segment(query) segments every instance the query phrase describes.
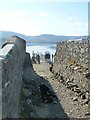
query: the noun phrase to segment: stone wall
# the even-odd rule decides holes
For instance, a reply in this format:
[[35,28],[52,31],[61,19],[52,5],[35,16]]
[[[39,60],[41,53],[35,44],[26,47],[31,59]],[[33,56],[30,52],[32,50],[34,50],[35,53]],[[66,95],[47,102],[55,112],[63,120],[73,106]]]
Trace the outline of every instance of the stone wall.
[[19,116],[19,108],[20,92],[22,84],[23,67],[23,65],[26,53],[26,42],[22,39],[16,36],[11,37],[6,43],[5,43],[0,51],[0,117],[5,118],[18,118]]
[[79,96],[83,98],[88,99],[89,89],[88,82],[90,78],[89,67],[89,60],[88,62],[89,58],[88,47],[89,47],[88,40],[84,40],[80,41],[73,41],[59,42],[58,41],[57,46],[55,58],[55,62],[53,66],[53,72],[56,78],[61,82],[66,85],[66,87],[71,89],[73,91]]

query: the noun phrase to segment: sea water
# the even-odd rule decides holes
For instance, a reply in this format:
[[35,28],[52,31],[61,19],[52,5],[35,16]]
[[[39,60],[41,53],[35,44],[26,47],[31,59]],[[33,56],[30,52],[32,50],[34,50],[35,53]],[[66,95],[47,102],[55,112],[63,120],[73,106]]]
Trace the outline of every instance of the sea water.
[[56,44],[49,44],[35,43],[27,43],[26,48],[26,52],[29,52],[31,57],[32,57],[32,53],[35,52],[33,53],[37,53],[45,55],[45,52],[49,52],[51,56],[53,54],[54,55],[56,51]]

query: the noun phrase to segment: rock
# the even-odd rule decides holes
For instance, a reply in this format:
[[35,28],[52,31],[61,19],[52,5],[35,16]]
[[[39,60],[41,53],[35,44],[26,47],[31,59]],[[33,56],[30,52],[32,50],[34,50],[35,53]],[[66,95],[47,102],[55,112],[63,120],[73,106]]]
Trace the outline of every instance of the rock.
[[66,85],[67,84],[71,82],[70,79],[67,79],[66,81]]
[[49,69],[50,71],[51,73],[53,69],[53,63],[52,63]]
[[90,112],[88,112],[84,115],[86,116],[90,116]]
[[90,78],[90,73],[87,73],[86,76],[86,78]]
[[70,89],[74,87],[77,87],[77,85],[71,82],[67,84],[67,88],[71,88]]
[[61,83],[65,82],[62,80],[61,80],[57,80]]
[[33,92],[28,89],[23,89],[23,94],[28,97],[29,96],[32,94],[32,93]]
[[90,100],[86,99],[86,101],[84,101],[84,104],[88,104],[90,101]]
[[31,111],[30,116],[31,118],[35,118],[36,117],[34,113],[32,112]]
[[74,88],[71,88],[72,91],[74,91]]
[[83,54],[85,52],[84,48],[81,48],[81,53]]
[[54,105],[55,104],[59,103],[57,101],[53,101]]
[[86,92],[86,99],[89,99],[89,92]]
[[80,67],[74,67],[74,70],[76,70]]
[[62,75],[61,74],[60,78],[62,81],[64,79]]
[[75,97],[74,96],[73,101],[78,101],[78,99],[79,98]]
[[58,76],[58,72],[56,72],[55,75],[56,79]]
[[33,104],[32,103],[31,99],[27,99],[27,104],[29,105]]
[[81,96],[82,99],[86,99],[86,97],[85,93],[82,95]]
[[40,88],[41,98],[44,103],[49,103],[53,102],[53,98],[54,94],[53,93],[45,84],[43,84],[39,85]]
[[81,92],[80,88],[76,88],[75,87],[74,92],[81,93]]

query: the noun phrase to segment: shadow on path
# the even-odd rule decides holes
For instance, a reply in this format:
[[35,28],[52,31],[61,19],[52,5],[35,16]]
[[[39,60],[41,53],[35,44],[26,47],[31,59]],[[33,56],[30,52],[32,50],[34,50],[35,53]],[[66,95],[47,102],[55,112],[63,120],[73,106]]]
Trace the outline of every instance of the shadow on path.
[[39,80],[39,85],[38,83],[40,94],[40,96],[38,96],[41,102],[39,102],[39,103],[35,108],[37,116],[39,116],[41,118],[68,118],[68,117],[63,108],[54,91],[47,79],[46,79],[37,75],[39,77],[40,77]]
[[68,118],[68,117],[63,108],[54,91],[48,80],[41,76],[37,74],[35,70],[34,70],[28,53],[27,52],[26,62],[25,60],[23,75],[23,82],[21,94],[21,108],[20,117],[23,118],[66,118],[64,119]]

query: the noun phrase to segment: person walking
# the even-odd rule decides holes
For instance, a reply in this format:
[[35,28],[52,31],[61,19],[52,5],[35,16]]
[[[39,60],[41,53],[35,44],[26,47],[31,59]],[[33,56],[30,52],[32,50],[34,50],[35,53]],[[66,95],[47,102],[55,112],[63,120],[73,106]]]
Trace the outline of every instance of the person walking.
[[38,53],[36,57],[38,62],[40,65],[40,55]]
[[52,53],[52,62],[53,64],[53,59],[54,55]]

